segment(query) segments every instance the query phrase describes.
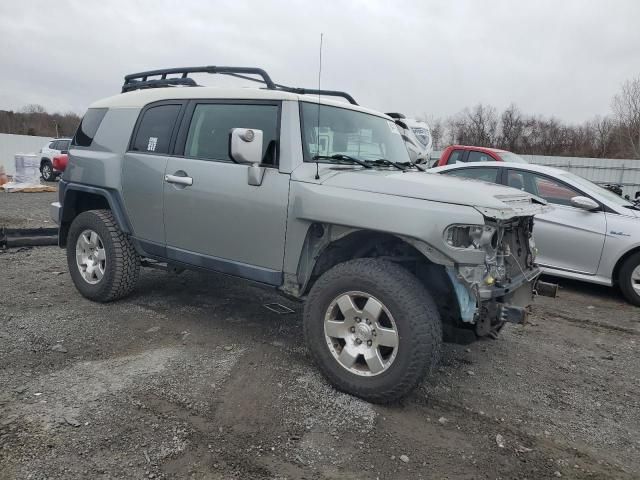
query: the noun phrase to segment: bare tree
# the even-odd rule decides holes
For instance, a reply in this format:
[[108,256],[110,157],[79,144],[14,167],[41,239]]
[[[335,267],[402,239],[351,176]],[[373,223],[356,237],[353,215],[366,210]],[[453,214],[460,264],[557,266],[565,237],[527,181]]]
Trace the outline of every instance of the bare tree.
[[525,123],[521,112],[515,104],[511,104],[501,115],[501,126],[500,124],[501,133],[499,136],[499,146],[508,150],[515,151],[520,148],[522,137],[525,127]]
[[432,139],[433,145],[432,143],[434,149],[437,150],[441,149],[443,145],[442,144],[445,132],[445,125],[441,119],[437,119],[430,122],[430,127]]
[[635,158],[640,158],[640,77],[628,81],[623,84],[621,92],[613,97],[612,108],[616,117],[618,128],[623,141],[626,145],[630,154]]
[[467,118],[466,127],[469,140],[473,145],[484,146],[491,146],[495,144],[498,124],[498,120],[495,108],[487,105],[479,104],[471,110],[466,110],[465,114]]
[[612,119],[607,116],[604,117],[596,116],[592,122],[591,122],[595,136],[594,141],[594,146],[598,157],[605,158],[612,147],[615,125]]

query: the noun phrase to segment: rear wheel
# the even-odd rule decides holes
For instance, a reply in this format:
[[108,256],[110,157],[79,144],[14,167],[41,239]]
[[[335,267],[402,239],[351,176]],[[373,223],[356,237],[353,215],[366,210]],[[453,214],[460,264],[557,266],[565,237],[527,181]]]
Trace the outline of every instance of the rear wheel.
[[127,235],[120,231],[111,212],[107,210],[91,210],[82,213],[75,218],[69,230],[67,242],[67,260],[70,274],[77,289],[84,297],[101,302],[107,302],[121,298],[129,294],[135,287],[139,276],[140,260],[131,240]]
[[618,282],[622,293],[626,300],[633,305],[640,306],[640,251],[627,258],[620,269],[618,277]]
[[56,176],[53,169],[53,166],[50,160],[44,160],[41,165],[40,169],[42,177],[45,181],[54,181]]
[[338,265],[324,274],[313,287],[305,305],[304,324],[305,338],[312,355],[325,377],[339,389],[373,402],[386,403],[399,399],[409,393],[438,361],[442,337],[440,317],[431,296],[418,279],[405,269],[391,262],[374,259],[358,259]]

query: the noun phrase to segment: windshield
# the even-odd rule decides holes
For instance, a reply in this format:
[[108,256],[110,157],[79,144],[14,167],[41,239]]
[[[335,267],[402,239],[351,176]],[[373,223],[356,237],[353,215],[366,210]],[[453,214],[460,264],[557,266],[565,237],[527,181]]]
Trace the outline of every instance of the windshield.
[[382,158],[395,162],[408,162],[410,158],[399,130],[395,123],[384,118],[365,113],[342,108],[322,105],[318,109],[318,104],[301,102],[304,153],[306,161],[313,161],[314,156],[346,155],[361,160],[377,160]]
[[633,206],[629,201],[611,191],[599,186],[596,184],[584,178],[569,172],[565,172],[561,174],[561,178],[564,177],[572,181],[577,185],[582,187],[589,192],[599,195],[608,201],[616,205],[624,207]]
[[499,154],[501,158],[504,162],[521,163],[530,163],[522,157],[514,153],[510,152],[500,152]]

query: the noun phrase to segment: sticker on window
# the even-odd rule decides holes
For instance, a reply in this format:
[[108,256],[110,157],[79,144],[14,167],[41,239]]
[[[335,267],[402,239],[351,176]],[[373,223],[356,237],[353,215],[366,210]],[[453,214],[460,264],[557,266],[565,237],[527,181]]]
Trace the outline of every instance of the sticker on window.
[[392,121],[387,121],[387,123],[391,132],[396,134],[400,135],[400,131],[398,129],[396,124]]
[[150,137],[148,142],[147,151],[155,151],[158,142],[158,138],[156,137]]

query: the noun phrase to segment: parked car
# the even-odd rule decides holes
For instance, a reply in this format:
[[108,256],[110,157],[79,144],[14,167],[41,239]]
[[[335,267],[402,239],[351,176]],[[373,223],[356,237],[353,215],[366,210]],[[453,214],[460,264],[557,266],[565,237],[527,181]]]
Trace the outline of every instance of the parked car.
[[480,162],[488,162],[497,161],[517,163],[528,163],[524,158],[514,153],[504,150],[493,148],[458,145],[453,145],[446,148],[442,153],[440,158],[434,166],[438,166],[451,165],[457,163]]
[[54,157],[61,154],[67,154],[70,146],[71,139],[67,138],[59,138],[53,140],[45,145],[40,151],[41,157],[40,166],[40,170],[42,177],[45,181],[53,181],[63,172],[56,169],[53,162]]
[[400,127],[402,136],[409,151],[411,161],[415,163],[425,163],[429,164],[432,151],[432,140],[430,128],[426,122],[412,118],[408,118],[404,115],[400,113],[386,113],[396,120],[396,124]]
[[640,208],[622,197],[579,176],[556,168],[527,164],[490,162],[482,164],[458,164],[429,170],[433,172],[463,178],[476,179],[506,185],[543,198],[554,206],[553,210],[536,216],[534,238],[539,251],[536,260],[547,274],[610,286],[617,285],[630,303],[640,306]]
[[54,172],[60,172],[57,174],[61,174],[65,171],[68,161],[68,154],[64,153],[54,156],[52,162]]
[[[59,245],[66,248],[70,276],[82,296],[105,303],[125,296],[135,288],[141,264],[215,271],[271,286],[291,298],[305,300],[303,322],[306,343],[320,370],[337,388],[375,402],[390,402],[410,392],[437,361],[443,336],[462,343],[497,334],[506,322],[523,322],[538,272],[531,243],[533,215],[543,210],[541,202],[527,193],[487,184],[469,191],[464,180],[438,178],[412,163],[392,117],[360,106],[345,92],[309,90],[276,85],[263,69],[240,67],[196,67],[145,72],[126,76],[122,94],[96,102],[86,111],[72,143],[67,167],[59,186],[59,202],[52,204],[52,217],[59,225]],[[189,74],[203,72],[258,77],[266,89],[198,87]]]

